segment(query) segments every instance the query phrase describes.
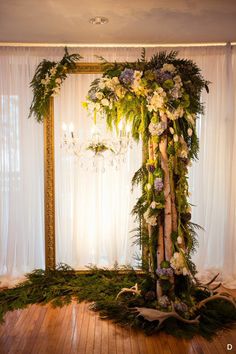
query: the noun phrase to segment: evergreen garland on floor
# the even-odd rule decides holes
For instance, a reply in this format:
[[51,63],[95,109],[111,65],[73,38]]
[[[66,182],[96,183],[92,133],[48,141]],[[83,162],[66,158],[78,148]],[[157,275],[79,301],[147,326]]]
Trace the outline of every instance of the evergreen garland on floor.
[[[18,309],[22,309],[32,304],[45,304],[50,303],[55,307],[61,307],[70,303],[73,299],[79,302],[84,301],[93,302],[92,309],[99,312],[101,317],[113,320],[113,321],[122,325],[137,328],[144,330],[146,334],[151,334],[161,330],[178,337],[191,338],[196,334],[200,334],[209,340],[218,330],[227,328],[236,322],[236,311],[235,306],[231,303],[222,299],[219,299],[209,302],[198,310],[195,304],[211,295],[208,290],[202,290],[195,288],[191,289],[191,295],[194,303],[192,307],[192,317],[200,316],[198,325],[194,325],[186,324],[174,318],[169,318],[164,321],[159,329],[158,321],[149,322],[141,316],[137,316],[136,307],[146,307],[156,309],[157,305],[155,293],[155,280],[148,274],[142,275],[138,274],[132,269],[127,268],[125,272],[120,272],[119,268],[111,270],[92,268],[88,274],[78,274],[73,269],[66,265],[61,264],[54,270],[36,270],[27,275],[27,280],[14,288],[0,291],[0,320],[3,324],[5,313]],[[136,284],[140,290],[140,295],[135,295],[131,293],[123,293],[117,299],[117,295],[122,288],[129,288]],[[172,310],[166,308],[167,313]]]

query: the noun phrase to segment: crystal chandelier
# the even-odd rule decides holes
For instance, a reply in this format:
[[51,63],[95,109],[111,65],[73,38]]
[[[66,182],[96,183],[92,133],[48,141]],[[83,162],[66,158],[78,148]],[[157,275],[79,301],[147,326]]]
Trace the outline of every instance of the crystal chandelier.
[[[128,122],[126,125],[122,119],[118,125],[117,134],[114,136],[108,135],[107,137],[103,137],[101,130],[96,123],[93,124],[91,132],[91,139],[84,143],[81,143],[77,132],[75,132],[74,126],[71,122],[69,125],[62,123],[62,131],[60,147],[67,156],[76,156],[80,161],[80,166],[82,167],[86,166],[87,170],[92,168],[88,166],[88,161],[93,169],[104,172],[106,166],[112,166],[118,169],[120,164],[124,162],[128,149],[132,148],[131,126]],[[90,151],[90,159],[84,155]]]

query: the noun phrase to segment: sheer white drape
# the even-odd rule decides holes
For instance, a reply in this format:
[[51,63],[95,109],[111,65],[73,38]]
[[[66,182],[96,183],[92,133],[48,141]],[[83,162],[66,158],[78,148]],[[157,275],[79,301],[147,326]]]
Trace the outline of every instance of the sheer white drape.
[[[136,227],[130,214],[138,193],[131,194],[131,180],[134,173],[140,166],[142,161],[141,145],[134,144],[133,149],[128,154],[118,170],[104,158],[104,166],[105,170],[93,168],[93,153],[86,151],[86,145],[91,138],[91,129],[93,125],[93,121],[82,106],[82,102],[86,100],[90,84],[95,79],[95,75],[70,75],[65,83],[60,95],[55,100],[56,174],[56,241],[57,249],[56,254],[57,262],[64,262],[79,270],[89,264],[100,266],[113,266],[115,262],[119,264],[135,264],[134,256],[139,252],[138,248],[132,246],[134,240],[130,231]],[[72,123],[75,130],[75,134],[79,133],[79,142],[85,144],[83,151],[83,157],[79,160],[75,157],[63,153],[60,149],[60,136],[63,121],[68,125]],[[106,137],[107,133],[105,126],[100,125],[102,137]]]
[[23,273],[30,271],[34,268],[44,266],[43,216],[43,135],[42,126],[38,125],[33,119],[28,119],[29,107],[32,96],[29,86],[37,60],[33,57],[28,57],[27,52],[14,50],[10,55],[1,49],[0,65],[1,69],[0,88],[0,274],[4,274],[17,276]]
[[[0,52],[1,68],[1,101],[0,132],[1,136],[0,147],[1,184],[0,189],[1,196],[0,207],[0,245],[1,249],[0,258],[1,274],[18,272],[22,273],[31,269],[44,266],[43,223],[42,127],[32,120],[27,120],[29,104],[32,96],[28,85],[37,64],[44,58],[60,58],[62,54],[62,49],[42,48],[1,48]],[[224,47],[202,48],[178,48],[179,56],[193,59],[201,68],[204,76],[212,82],[209,94],[203,94],[207,114],[199,122],[200,146],[199,161],[192,166],[190,182],[192,193],[192,203],[196,205],[193,209],[193,220],[204,227],[205,231],[199,231],[199,248],[194,259],[200,271],[219,269],[227,281],[236,278],[236,263],[235,259],[236,241],[236,189],[234,181],[236,161],[236,119],[235,115],[236,81],[236,50]],[[84,57],[84,61],[96,61],[94,54],[103,56],[109,60],[128,61],[136,60],[140,53],[140,49],[124,48],[79,48],[73,50],[80,52]],[[148,57],[159,49],[150,47],[147,51]],[[69,243],[65,239],[63,245],[66,249]],[[71,256],[68,250],[65,260]],[[19,166],[18,173],[14,172]]]

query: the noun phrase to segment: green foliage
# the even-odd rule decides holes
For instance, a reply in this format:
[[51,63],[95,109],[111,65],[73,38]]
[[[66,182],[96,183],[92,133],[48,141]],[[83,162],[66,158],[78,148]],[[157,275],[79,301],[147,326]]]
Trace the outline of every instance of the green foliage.
[[[43,305],[50,302],[53,307],[61,307],[69,304],[72,300],[93,302],[92,309],[99,312],[101,317],[109,319],[126,326],[138,328],[149,334],[159,331],[158,325],[158,321],[150,322],[141,317],[137,317],[136,307],[147,307],[156,308],[157,304],[155,300],[155,281],[149,272],[140,276],[132,268],[127,268],[122,270],[116,267],[112,270],[91,268],[89,274],[79,274],[66,265],[62,264],[55,270],[36,270],[27,275],[27,280],[14,288],[0,291],[0,321],[4,322],[4,315],[9,311],[24,308],[31,304],[39,304]],[[194,310],[196,304],[193,300],[194,298],[200,301],[209,296],[208,292],[192,288],[192,299],[189,300],[185,298],[185,302],[191,307],[193,312],[191,318],[200,315],[200,322],[199,326],[187,324],[187,325],[171,317],[165,321],[160,329],[172,335],[179,337],[190,338],[195,334],[199,334],[209,339],[220,329],[227,328],[231,325],[236,322],[236,312],[231,304],[223,300],[216,300],[208,303],[199,310]],[[121,288],[131,288],[136,282],[141,291],[141,295],[135,296],[129,293],[123,294],[117,299],[115,299]],[[187,277],[180,277],[178,281],[179,296],[186,286]]]
[[33,99],[30,108],[29,118],[30,118],[33,114],[38,122],[42,122],[44,118],[48,115],[49,111],[49,107],[50,97],[54,96],[58,94],[62,83],[66,78],[68,74],[68,70],[73,70],[76,66],[76,62],[82,58],[79,54],[69,54],[67,48],[65,48],[65,53],[63,57],[60,62],[49,61],[44,59],[38,66],[35,73],[33,78],[30,84],[33,90]]

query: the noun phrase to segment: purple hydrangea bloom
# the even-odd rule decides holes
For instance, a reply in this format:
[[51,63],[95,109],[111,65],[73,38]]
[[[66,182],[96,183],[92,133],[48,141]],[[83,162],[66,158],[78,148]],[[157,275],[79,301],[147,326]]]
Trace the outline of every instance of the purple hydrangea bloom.
[[177,311],[181,312],[185,313],[184,312],[188,311],[188,307],[185,303],[181,302],[177,302],[179,303],[176,303],[175,302],[174,307]]
[[119,78],[122,83],[127,84],[132,84],[134,80],[134,71],[135,70],[126,68],[121,74]]
[[147,164],[146,166],[148,171],[151,173],[154,173],[155,169],[155,166],[152,164]]
[[156,274],[160,277],[164,276],[167,277],[172,277],[173,275],[173,269],[171,268],[159,268],[156,270]]
[[159,192],[163,190],[163,185],[164,187],[163,183],[162,178],[156,177],[158,178],[155,178],[154,182],[154,186],[155,190],[159,191]]
[[170,304],[170,302],[167,296],[165,295],[164,295],[160,297],[158,301],[160,306],[164,308],[167,308]]
[[165,81],[173,78],[171,73],[169,72],[162,71],[160,70],[156,70],[155,73],[157,82],[162,83]]

